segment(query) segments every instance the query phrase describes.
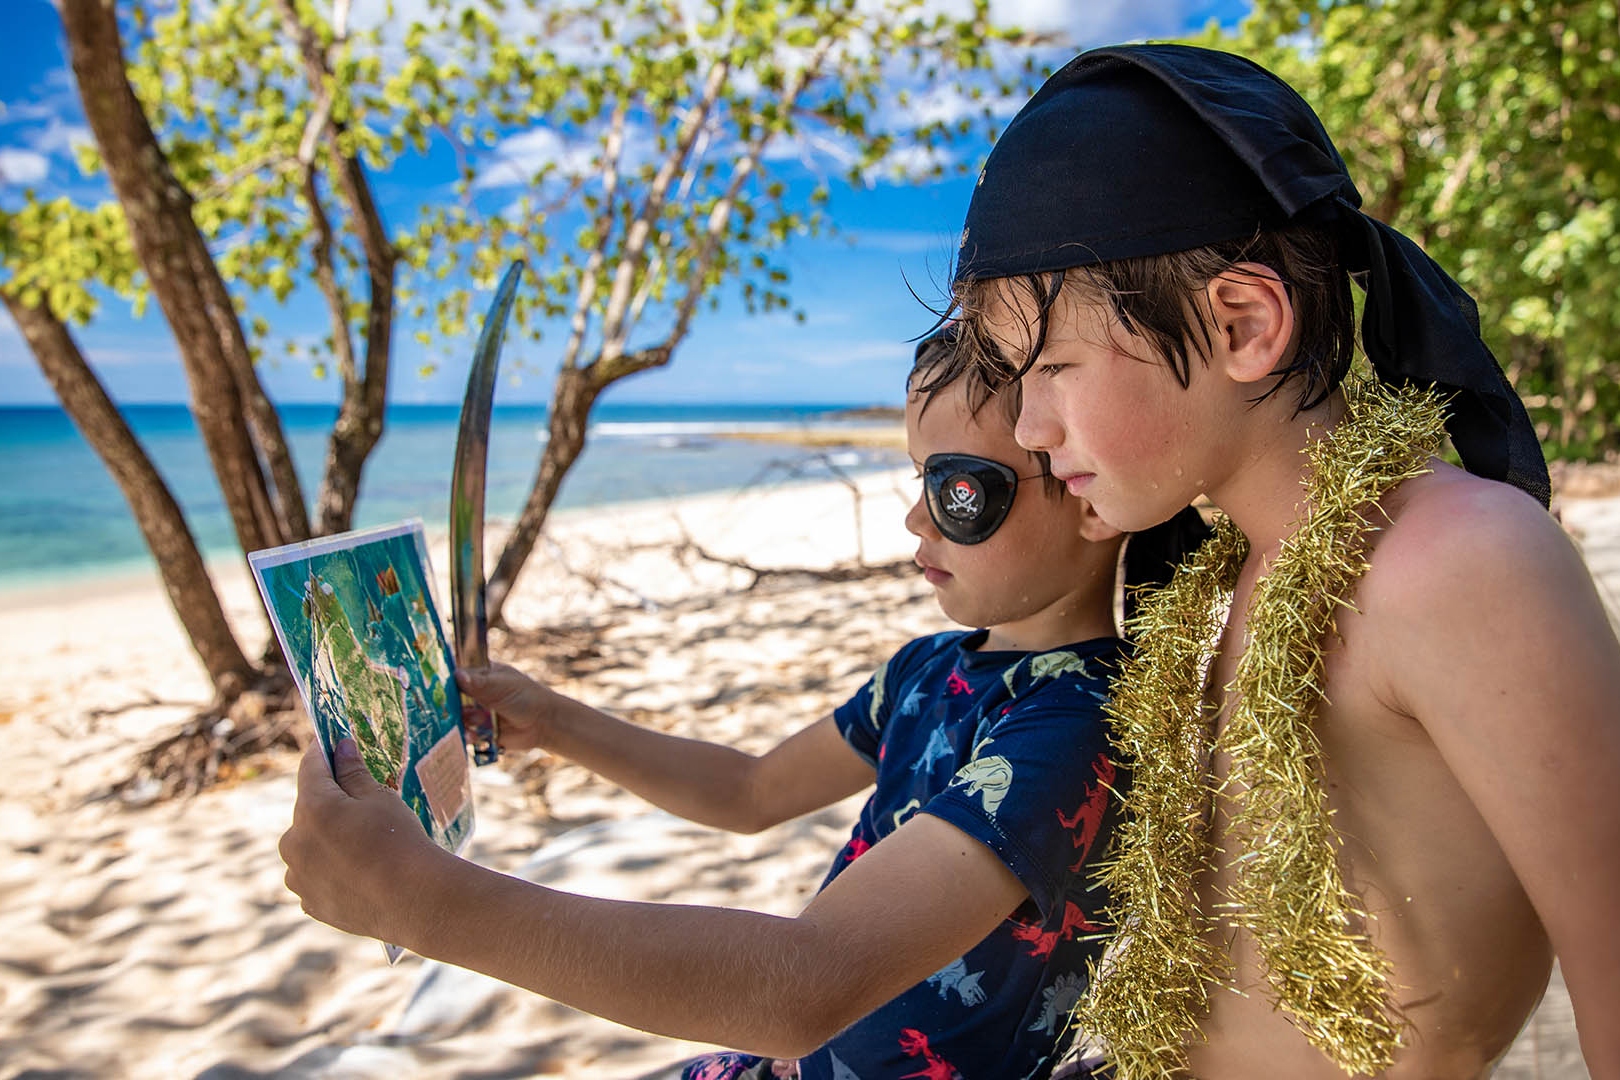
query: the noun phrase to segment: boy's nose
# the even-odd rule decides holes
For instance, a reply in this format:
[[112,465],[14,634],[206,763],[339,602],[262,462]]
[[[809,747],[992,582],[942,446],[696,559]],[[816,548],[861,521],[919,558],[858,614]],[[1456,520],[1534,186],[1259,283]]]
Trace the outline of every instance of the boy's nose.
[[919,487],[919,494],[906,513],[904,523],[907,531],[921,539],[939,539],[940,536],[926,507],[926,493]]
[[1029,379],[1022,381],[1020,409],[1013,433],[1016,441],[1023,448],[1032,452],[1049,451],[1061,442],[1061,426],[1057,424],[1038,392],[1034,390]]

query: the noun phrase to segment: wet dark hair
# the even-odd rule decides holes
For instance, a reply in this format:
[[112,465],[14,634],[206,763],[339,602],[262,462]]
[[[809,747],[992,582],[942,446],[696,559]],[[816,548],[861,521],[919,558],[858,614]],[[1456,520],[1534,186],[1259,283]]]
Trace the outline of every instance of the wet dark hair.
[[[999,383],[993,381],[991,371],[972,361],[966,350],[962,349],[956,324],[948,324],[938,332],[924,339],[917,347],[912,368],[907,380],[908,390],[922,398],[921,408],[925,410],[939,392],[961,382],[967,395],[970,416],[977,418],[983,409],[992,405],[1000,410],[1009,427],[1017,423],[1021,401],[1017,380]],[[1044,489],[1050,496],[1064,492],[1064,485],[1052,474],[1049,454],[1043,451],[1029,451],[1040,465]]]
[[[991,396],[1007,392],[1036,363],[1047,340],[1051,310],[1065,289],[1080,289],[1088,299],[1105,301],[1126,332],[1144,341],[1153,355],[1165,362],[1183,388],[1189,384],[1192,356],[1207,362],[1213,345],[1205,287],[1222,273],[1246,273],[1236,265],[1250,261],[1270,268],[1285,285],[1295,313],[1296,341],[1291,357],[1257,401],[1264,400],[1297,380],[1296,411],[1315,407],[1340,385],[1349,370],[1357,343],[1351,277],[1340,261],[1337,242],[1327,231],[1302,225],[1162,255],[1129,258],[1010,278],[989,278],[958,283],[945,314],[959,328],[952,355],[935,364],[920,391],[948,384],[971,368]],[[1006,357],[986,332],[985,315],[1004,301],[1003,282],[1020,292],[1037,313],[1021,357]]]

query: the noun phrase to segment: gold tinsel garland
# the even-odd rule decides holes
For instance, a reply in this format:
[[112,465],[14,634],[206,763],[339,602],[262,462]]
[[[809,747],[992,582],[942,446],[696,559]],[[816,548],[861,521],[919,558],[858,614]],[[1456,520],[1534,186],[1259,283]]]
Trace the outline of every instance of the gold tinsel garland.
[[[1249,544],[1230,519],[1218,518],[1214,534],[1138,612],[1130,628],[1138,647],[1116,681],[1109,706],[1115,751],[1133,770],[1126,812],[1100,876],[1113,898],[1107,912],[1122,935],[1119,945],[1092,974],[1092,988],[1074,1016],[1081,1029],[1104,1044],[1121,1080],[1168,1076],[1187,1069],[1185,1046],[1208,1008],[1209,988],[1229,973],[1229,959],[1211,943],[1212,915],[1198,910],[1195,878],[1214,863],[1206,823],[1214,800],[1224,798],[1231,810],[1228,861],[1237,866],[1221,914],[1253,937],[1276,1002],[1312,1044],[1349,1073],[1375,1074],[1392,1063],[1402,1026],[1391,1005],[1388,961],[1360,929],[1367,917],[1358,898],[1345,887],[1338,861],[1339,842],[1321,784],[1320,748],[1311,724],[1322,695],[1323,643],[1363,571],[1378,500],[1396,485],[1423,472],[1444,438],[1443,409],[1433,393],[1415,388],[1392,389],[1370,380],[1346,383],[1347,416],[1308,449],[1304,518],[1255,587],[1244,625],[1247,644],[1224,694],[1228,720],[1212,744],[1205,686]],[[1230,772],[1217,790],[1209,777],[1212,752],[1230,755]]]

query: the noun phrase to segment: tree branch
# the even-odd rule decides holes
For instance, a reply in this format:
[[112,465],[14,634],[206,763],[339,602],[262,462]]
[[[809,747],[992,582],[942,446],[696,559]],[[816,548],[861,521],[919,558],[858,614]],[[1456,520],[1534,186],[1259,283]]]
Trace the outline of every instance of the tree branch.
[[642,277],[642,282],[633,299],[626,320],[626,328],[633,328],[639,321],[640,316],[654,289],[659,276],[662,272],[665,259],[664,251],[660,248],[655,251],[651,261]]
[[[398,253],[387,235],[358,155],[341,153],[339,136],[346,130],[343,124],[332,119],[332,73],[329,60],[311,28],[301,21],[294,0],[280,0],[286,27],[298,46],[304,62],[308,84],[319,100],[304,137],[309,144],[317,119],[338,166],[338,179],[366,257],[370,291],[366,349],[366,370],[363,378],[365,399],[369,407],[380,410],[385,399],[388,357],[391,340],[393,297],[393,280]],[[334,10],[334,18],[346,17],[347,0],[339,0]],[[301,144],[301,161],[306,149]]]
[[603,226],[582,272],[579,289],[570,323],[570,333],[561,365],[567,370],[576,366],[589,327],[589,316],[612,227],[612,213],[620,172],[628,103],[621,99],[613,112],[603,154]]
[[278,171],[290,168],[295,162],[279,152],[261,154],[223,176],[217,178],[199,194],[198,201],[206,201],[220,196],[250,176],[271,165]]
[[644,263],[645,244],[661,212],[671,184],[683,167],[725,83],[730,70],[729,59],[714,61],[707,75],[701,96],[678,130],[676,146],[664,160],[650,185],[641,209],[631,224],[626,236],[625,249],[616,268],[614,283],[603,318],[603,357],[609,357],[623,351],[628,331],[626,316],[632,293],[636,273]]
[[[308,83],[317,100],[299,150],[306,167],[305,190],[313,208],[318,208],[312,173],[317,136],[326,143],[336,167],[337,182],[365,256],[369,294],[363,372],[356,373],[348,336],[347,311],[334,308],[334,318],[342,320],[343,332],[334,338],[347,350],[344,397],[332,433],[319,501],[321,531],[341,531],[351,526],[361,467],[382,434],[390,360],[398,250],[387,236],[358,152],[343,152],[342,139],[347,127],[332,116],[334,92],[331,60],[312,29],[302,21],[294,0],[280,0],[284,25],[299,49]],[[336,0],[333,25],[341,41],[348,8],[347,0]],[[325,254],[328,270],[331,262],[330,228],[326,228]],[[334,296],[323,283],[330,305]]]
[[[737,196],[748,177],[752,175],[771,136],[770,132],[761,130],[735,165],[725,192],[712,209],[706,229],[701,252],[689,271],[685,292],[676,309],[676,319],[662,346],[667,357],[688,332],[691,320],[704,293],[704,282],[717,254]],[[825,60],[833,39],[828,35],[822,39],[808,62],[793,75],[784,91],[783,111],[792,109]]]
[[315,231],[312,253],[315,265],[315,277],[319,288],[326,300],[332,325],[334,351],[347,394],[356,382],[357,371],[347,312],[347,297],[337,278],[332,257],[334,236],[317,189],[314,163],[309,161],[304,164],[301,188]]

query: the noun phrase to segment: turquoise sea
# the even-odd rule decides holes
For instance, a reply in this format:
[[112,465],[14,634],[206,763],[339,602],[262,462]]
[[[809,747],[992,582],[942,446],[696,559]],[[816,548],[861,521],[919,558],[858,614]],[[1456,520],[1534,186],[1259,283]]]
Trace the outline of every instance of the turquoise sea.
[[[842,422],[838,405],[682,405],[600,404],[596,410],[585,452],[563,484],[558,510],[802,480],[826,480],[837,470],[856,472],[892,467],[906,460],[899,451],[865,449],[816,452],[786,445],[715,438],[719,432]],[[119,489],[64,412],[54,407],[0,407],[0,587],[32,585],[150,568],[150,558]],[[363,475],[356,527],[420,516],[431,534],[444,531],[459,405],[394,405],[387,411],[385,432]],[[233,552],[234,539],[219,490],[190,414],[184,405],[132,405],[122,411],[182,505],[195,536],[210,556]],[[546,409],[541,406],[497,406],[491,428],[487,504],[490,520],[515,518],[531,485],[546,435]],[[324,461],[326,434],[335,415],[334,406],[290,405],[279,410],[308,498],[312,502]]]

